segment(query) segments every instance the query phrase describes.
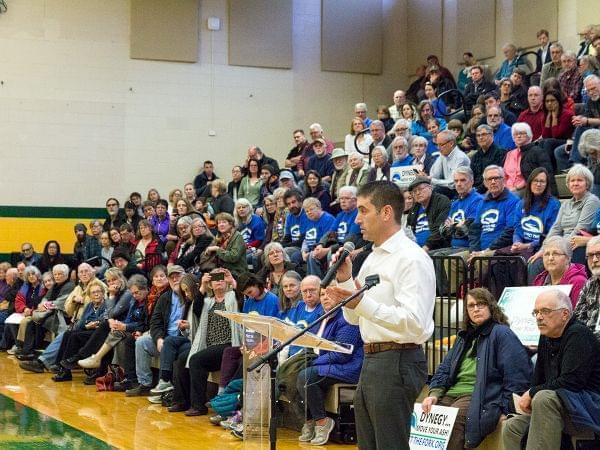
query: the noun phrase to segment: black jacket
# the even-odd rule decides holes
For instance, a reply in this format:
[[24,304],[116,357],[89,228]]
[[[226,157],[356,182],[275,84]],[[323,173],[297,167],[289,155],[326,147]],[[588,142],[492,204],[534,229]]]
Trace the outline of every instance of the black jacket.
[[[172,290],[168,289],[161,295],[157,301],[150,319],[150,334],[156,346],[158,339],[164,339],[168,334],[169,322],[171,311]],[[182,317],[186,316],[185,311]]]
[[496,88],[495,84],[482,79],[479,84],[475,84],[472,80],[466,85],[464,93],[464,106],[466,111],[470,112],[472,108],[475,104],[479,96],[495,90]]
[[540,337],[538,349],[538,357],[534,372],[530,394],[532,398],[541,390],[556,390],[561,388],[576,392],[587,390],[600,392],[600,344],[588,327],[572,317],[565,328],[561,337],[557,338]]
[[208,182],[212,181],[219,178],[214,172],[211,178],[209,180],[204,171],[203,171],[195,177],[193,182],[197,197],[198,196],[203,196],[201,195]]
[[506,151],[498,147],[493,143],[486,152],[482,151],[479,147],[476,152],[472,157],[470,165],[474,175],[474,186],[481,195],[487,191],[487,190],[483,182],[483,172],[486,167],[490,165],[495,165],[503,167],[506,155]]
[[548,49],[546,53],[546,57],[544,61],[542,61],[542,50],[540,47],[536,52],[536,67],[535,72],[541,72],[542,68],[543,65],[549,62],[551,62],[551,57],[550,46],[554,43],[549,41],[548,45]]
[[224,193],[213,199],[211,205],[213,209],[215,217],[219,212],[226,212],[233,215],[234,207],[234,202],[232,196],[228,193]]
[[521,147],[521,158],[520,167],[521,173],[524,179],[527,180],[533,170],[538,167],[543,167],[548,171],[549,177],[548,175],[551,190],[554,196],[558,195],[558,192],[554,176],[553,166],[549,155],[546,151],[534,143],[530,143]]
[[[425,210],[429,223],[430,235],[425,243],[429,250],[448,247],[450,243],[440,234],[440,227],[444,222],[448,216],[450,208],[450,201],[446,196],[432,191],[432,195],[428,205]],[[414,233],[418,217],[418,212],[421,206],[420,204],[416,203],[408,214],[407,221],[407,225],[410,226]]]

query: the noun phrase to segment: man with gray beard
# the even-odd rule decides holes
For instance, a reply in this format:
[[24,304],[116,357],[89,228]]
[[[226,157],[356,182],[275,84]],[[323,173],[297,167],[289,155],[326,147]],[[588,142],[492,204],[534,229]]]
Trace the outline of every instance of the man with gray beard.
[[593,276],[588,280],[580,292],[578,302],[575,308],[574,313],[575,318],[582,322],[593,332],[596,337],[600,339],[600,243],[600,236],[594,236],[588,242],[586,248],[586,257],[588,266]]

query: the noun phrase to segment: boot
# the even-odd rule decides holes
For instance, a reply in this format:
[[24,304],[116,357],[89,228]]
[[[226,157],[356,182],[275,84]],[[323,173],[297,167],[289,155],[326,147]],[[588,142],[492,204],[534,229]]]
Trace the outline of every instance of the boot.
[[78,361],[79,366],[85,369],[90,369],[99,368],[101,365],[102,358],[113,349],[105,343],[104,343],[98,351],[97,353],[87,358]]

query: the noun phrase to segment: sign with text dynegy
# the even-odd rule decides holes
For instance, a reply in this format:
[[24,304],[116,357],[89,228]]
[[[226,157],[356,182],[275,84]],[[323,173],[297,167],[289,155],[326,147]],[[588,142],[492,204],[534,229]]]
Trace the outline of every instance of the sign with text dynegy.
[[413,413],[411,419],[411,430],[409,442],[411,450],[437,449],[442,450],[446,449],[459,408],[446,407],[433,405],[429,413],[424,413],[420,404],[415,402]]

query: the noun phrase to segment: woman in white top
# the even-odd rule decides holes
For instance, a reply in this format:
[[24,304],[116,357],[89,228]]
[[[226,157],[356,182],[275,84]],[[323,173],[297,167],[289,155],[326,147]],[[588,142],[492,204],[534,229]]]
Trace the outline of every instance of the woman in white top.
[[[349,153],[356,151],[354,143],[356,135],[365,128],[362,119],[359,117],[355,117],[351,123],[350,133],[346,135],[345,140],[345,151]],[[358,139],[357,144],[360,150],[364,152],[367,152],[372,141],[372,137],[369,133],[365,133],[360,135]]]

